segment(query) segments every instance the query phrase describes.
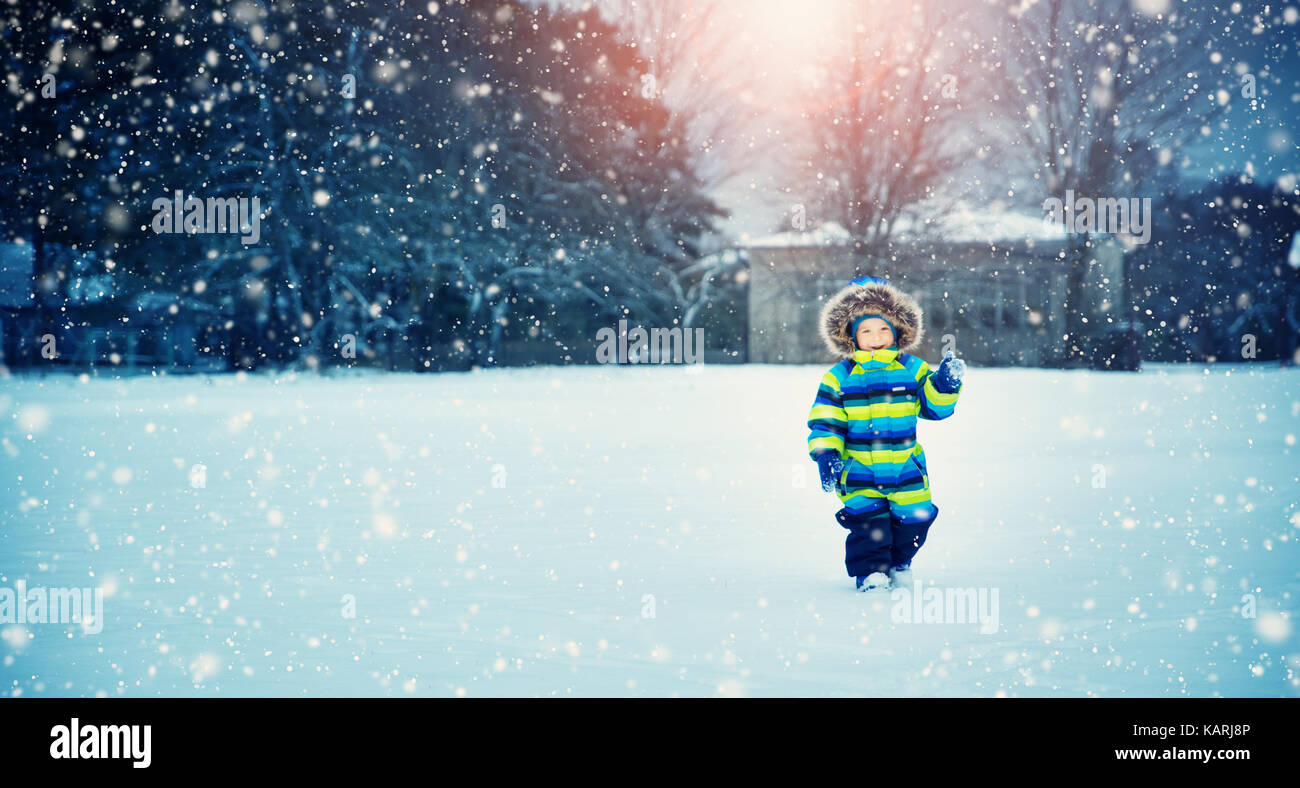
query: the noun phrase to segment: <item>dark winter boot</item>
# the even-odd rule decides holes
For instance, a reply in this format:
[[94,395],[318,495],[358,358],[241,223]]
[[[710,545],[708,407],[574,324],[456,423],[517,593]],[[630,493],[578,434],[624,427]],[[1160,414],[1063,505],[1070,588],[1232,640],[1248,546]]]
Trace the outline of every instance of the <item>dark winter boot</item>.
[[911,589],[914,585],[913,576],[911,571],[910,564],[894,565],[888,572],[891,588]]
[[856,589],[861,592],[884,591],[890,590],[893,586],[893,582],[891,578],[879,572],[876,572],[866,576],[860,576],[856,578]]

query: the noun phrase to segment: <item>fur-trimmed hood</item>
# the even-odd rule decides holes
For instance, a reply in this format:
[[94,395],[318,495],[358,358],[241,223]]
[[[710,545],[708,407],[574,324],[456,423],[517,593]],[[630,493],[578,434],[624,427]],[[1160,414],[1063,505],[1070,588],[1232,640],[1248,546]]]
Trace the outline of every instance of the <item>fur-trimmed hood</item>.
[[893,286],[886,284],[871,283],[850,285],[830,298],[822,309],[819,331],[827,348],[838,357],[851,358],[857,349],[855,339],[849,335],[849,322],[862,315],[881,315],[894,326],[896,343],[900,352],[907,352],[918,346],[923,333],[923,311],[915,300]]

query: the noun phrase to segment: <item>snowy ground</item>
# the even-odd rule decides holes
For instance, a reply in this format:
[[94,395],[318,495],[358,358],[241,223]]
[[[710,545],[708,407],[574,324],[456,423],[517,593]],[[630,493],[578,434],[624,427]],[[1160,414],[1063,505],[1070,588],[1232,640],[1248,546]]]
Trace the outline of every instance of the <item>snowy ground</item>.
[[[804,421],[824,366],[601,367],[492,370],[475,374],[103,379],[11,378],[0,383],[4,515],[0,533],[0,587],[104,587],[103,632],[58,624],[0,625],[0,695],[277,695],[1093,695],[1300,696],[1300,636],[1293,623],[1298,601],[1300,372],[1262,363],[1204,367],[1154,365],[1137,374],[972,368],[954,418],[920,425],[940,516],[915,566],[926,586],[998,590],[997,632],[982,634],[978,623],[896,623],[891,597],[856,594],[842,566],[843,531],[806,455]],[[197,464],[207,467],[202,487],[190,482]],[[1249,593],[1255,618],[1242,614]]]

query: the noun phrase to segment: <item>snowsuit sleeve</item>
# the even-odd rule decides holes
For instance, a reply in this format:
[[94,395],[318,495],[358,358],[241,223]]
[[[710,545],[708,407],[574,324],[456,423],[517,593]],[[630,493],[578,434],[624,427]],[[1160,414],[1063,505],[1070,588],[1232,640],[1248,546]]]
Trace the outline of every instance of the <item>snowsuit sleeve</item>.
[[931,379],[933,374],[932,370],[924,360],[920,360],[917,374],[919,398],[918,416],[924,419],[933,420],[941,420],[951,416],[954,412],[962,386],[959,382],[957,392],[949,393],[940,392],[935,388]]
[[843,407],[840,382],[835,373],[835,367],[825,373],[821,382],[807,422],[810,432],[808,442],[810,457],[820,450],[833,449],[842,457],[845,453],[845,438],[848,426],[848,417]]

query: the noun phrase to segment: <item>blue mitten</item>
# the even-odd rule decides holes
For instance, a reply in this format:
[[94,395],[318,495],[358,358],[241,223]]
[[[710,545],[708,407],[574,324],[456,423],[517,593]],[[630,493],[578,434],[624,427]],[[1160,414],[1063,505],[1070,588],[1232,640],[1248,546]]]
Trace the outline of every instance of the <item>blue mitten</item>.
[[952,351],[948,351],[937,369],[932,375],[931,380],[936,390],[942,393],[954,393],[958,391],[961,385],[966,366],[963,360],[955,358]]
[[844,466],[843,462],[835,450],[823,450],[815,455],[819,470],[822,488],[824,491],[831,492],[835,491]]

